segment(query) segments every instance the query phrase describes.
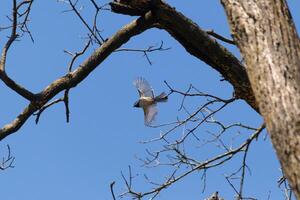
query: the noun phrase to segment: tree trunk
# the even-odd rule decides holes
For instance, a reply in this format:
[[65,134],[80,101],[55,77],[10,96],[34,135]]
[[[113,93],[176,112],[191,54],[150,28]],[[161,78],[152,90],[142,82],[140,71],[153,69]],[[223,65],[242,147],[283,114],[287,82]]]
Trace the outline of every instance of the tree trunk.
[[260,112],[263,116],[274,147],[276,151],[285,175],[288,179],[291,186],[297,198],[300,199],[300,43],[293,21],[286,3],[284,0],[222,0],[231,28],[234,39],[240,50],[246,63],[246,68],[250,81]]

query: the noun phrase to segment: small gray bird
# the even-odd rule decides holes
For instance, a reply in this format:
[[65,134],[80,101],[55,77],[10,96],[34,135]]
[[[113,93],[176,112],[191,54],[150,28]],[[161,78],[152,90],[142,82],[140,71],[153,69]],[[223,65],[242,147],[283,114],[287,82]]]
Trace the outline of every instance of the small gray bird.
[[149,83],[144,79],[144,78],[140,77],[134,81],[134,85],[135,85],[138,91],[139,95],[139,100],[134,103],[134,107],[139,107],[143,108],[145,125],[150,125],[154,121],[155,117],[158,112],[157,107],[157,102],[166,102],[168,98],[167,94],[163,92],[159,95],[155,97],[154,94],[153,90]]

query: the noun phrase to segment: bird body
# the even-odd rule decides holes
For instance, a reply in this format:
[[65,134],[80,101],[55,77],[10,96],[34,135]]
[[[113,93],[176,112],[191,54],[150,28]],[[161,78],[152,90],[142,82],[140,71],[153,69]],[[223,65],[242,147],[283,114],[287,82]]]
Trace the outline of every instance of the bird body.
[[138,101],[138,106],[135,107],[144,107],[149,106],[153,104],[155,104],[154,98],[150,97],[147,97],[141,96]]
[[135,85],[138,91],[139,95],[139,100],[135,102],[134,107],[139,107],[143,109],[144,113],[145,125],[150,125],[154,120],[158,112],[156,104],[159,102],[166,102],[168,98],[168,96],[163,92],[159,95],[155,97],[154,92],[151,86],[150,85],[144,78],[140,77],[134,81],[134,85]]

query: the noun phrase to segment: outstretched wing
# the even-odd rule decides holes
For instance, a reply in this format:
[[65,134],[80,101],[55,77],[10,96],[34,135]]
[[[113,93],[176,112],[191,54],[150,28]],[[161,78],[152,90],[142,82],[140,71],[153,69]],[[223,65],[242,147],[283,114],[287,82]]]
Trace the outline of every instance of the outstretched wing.
[[150,85],[144,78],[140,77],[134,81],[134,85],[135,85],[139,93],[140,97],[149,97],[154,98],[154,95],[152,87]]
[[147,106],[143,107],[144,113],[144,117],[145,123],[146,125],[150,125],[155,119],[156,116],[158,112],[157,108],[155,104],[154,104]]

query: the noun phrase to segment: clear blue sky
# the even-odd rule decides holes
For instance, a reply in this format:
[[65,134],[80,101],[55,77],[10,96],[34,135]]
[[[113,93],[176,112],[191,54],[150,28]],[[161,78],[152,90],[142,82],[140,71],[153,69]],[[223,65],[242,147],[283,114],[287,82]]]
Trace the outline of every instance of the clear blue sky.
[[[148,169],[142,168],[136,157],[144,157],[146,148],[156,149],[160,148],[161,143],[142,145],[141,141],[159,136],[161,129],[144,127],[142,111],[132,107],[138,93],[131,82],[137,77],[143,76],[151,83],[156,92],[167,91],[167,87],[162,83],[165,79],[173,86],[182,90],[186,89],[190,83],[194,84],[199,90],[226,98],[232,97],[232,88],[228,83],[219,81],[220,75],[202,62],[186,53],[182,47],[164,31],[152,29],[130,40],[124,47],[139,48],[146,48],[150,45],[159,45],[162,39],[166,47],[171,47],[171,51],[155,52],[149,55],[153,65],[149,66],[143,54],[126,52],[114,53],[86,79],[70,92],[71,123],[65,123],[64,108],[62,104],[55,105],[44,112],[37,126],[34,122],[35,118],[31,117],[21,129],[0,143],[0,156],[5,155],[7,143],[11,146],[13,155],[16,157],[15,168],[0,172],[1,199],[12,200],[42,200],[64,199],[81,200],[112,199],[109,188],[111,182],[116,181],[115,190],[116,194],[122,193],[125,185],[121,178],[120,171],[127,172],[127,166],[131,165],[134,174],[139,174],[134,183],[140,189],[145,189],[144,172],[156,180],[166,176],[167,167]],[[54,80],[65,74],[70,60],[69,56],[63,53],[64,49],[75,52],[83,46],[87,31],[73,13],[61,13],[68,8],[65,4],[53,1],[35,1],[32,10],[30,28],[35,40],[33,44],[27,35],[19,42],[15,42],[8,55],[7,72],[15,80],[33,91],[38,92]],[[269,191],[272,199],[284,199],[276,182],[280,175],[279,165],[268,137],[265,141],[261,138],[252,144],[249,154],[249,164],[252,173],[246,177],[246,196],[254,196],[259,199],[267,199]],[[223,177],[239,167],[237,158],[224,167],[207,171],[206,190],[202,193],[203,182],[201,180],[202,173],[197,172],[162,192],[158,199],[204,199],[217,190],[226,199],[233,199],[234,193]],[[218,1],[194,1],[169,0],[168,2],[205,29],[212,29],[225,36],[230,37],[229,30],[222,6]],[[27,102],[0,83],[0,126],[9,123],[23,109]],[[240,121],[253,126],[259,126],[263,120],[242,101],[231,106],[217,116],[221,120],[227,123]],[[109,37],[121,27],[135,18],[104,12],[99,19],[99,26],[103,30],[103,36]],[[157,122],[164,123],[176,120],[181,99],[174,95],[170,99],[168,103],[160,105]],[[8,23],[6,16],[10,12],[11,0],[1,2],[0,13],[0,27]],[[195,148],[191,153],[202,158],[217,154],[220,150]],[[289,1],[296,25],[300,25],[299,3]],[[86,18],[91,17],[91,7],[85,5],[83,13]],[[2,48],[8,32],[2,31],[0,35],[0,43]],[[198,106],[198,100],[189,102],[193,108]],[[90,54],[88,52],[77,64]],[[236,55],[236,49],[229,47]],[[204,128],[200,134],[207,134]],[[105,1],[96,1],[102,5]],[[238,145],[236,140],[232,145]]]

